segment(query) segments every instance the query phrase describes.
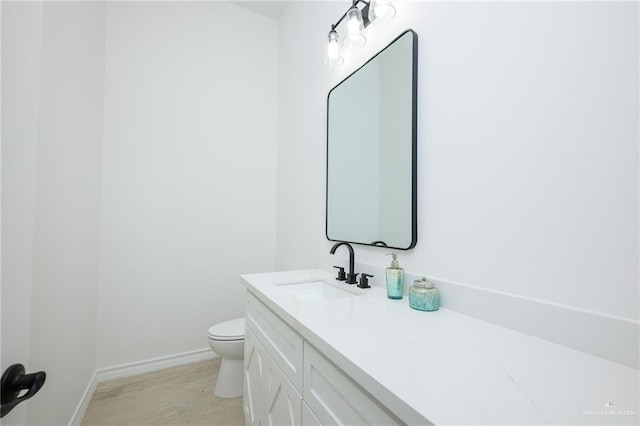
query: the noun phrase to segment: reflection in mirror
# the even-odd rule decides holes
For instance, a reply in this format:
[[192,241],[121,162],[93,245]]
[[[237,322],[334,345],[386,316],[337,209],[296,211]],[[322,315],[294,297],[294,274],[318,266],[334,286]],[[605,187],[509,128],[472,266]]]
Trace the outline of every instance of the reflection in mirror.
[[360,244],[405,249],[414,248],[417,238],[416,207],[417,203],[416,160],[417,131],[416,118],[417,58],[417,34],[408,29],[364,65],[331,90],[328,95],[327,130],[327,239],[334,241],[346,241]]

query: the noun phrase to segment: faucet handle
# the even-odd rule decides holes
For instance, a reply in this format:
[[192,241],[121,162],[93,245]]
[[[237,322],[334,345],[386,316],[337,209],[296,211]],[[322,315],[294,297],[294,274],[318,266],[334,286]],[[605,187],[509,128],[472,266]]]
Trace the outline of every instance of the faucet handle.
[[332,266],[335,268],[339,269],[337,278],[335,279],[341,281],[345,281],[346,279],[346,275],[344,269],[344,267],[338,266]]
[[373,275],[362,273],[359,282],[358,287],[361,288],[369,288],[371,287],[368,282],[368,278],[370,277],[374,277]]

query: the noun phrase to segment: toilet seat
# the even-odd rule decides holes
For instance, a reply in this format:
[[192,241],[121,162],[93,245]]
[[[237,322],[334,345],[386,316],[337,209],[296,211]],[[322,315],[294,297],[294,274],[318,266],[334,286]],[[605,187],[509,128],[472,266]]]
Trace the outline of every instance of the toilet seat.
[[245,339],[245,318],[240,318],[216,324],[208,329],[208,339],[222,341],[236,341]]

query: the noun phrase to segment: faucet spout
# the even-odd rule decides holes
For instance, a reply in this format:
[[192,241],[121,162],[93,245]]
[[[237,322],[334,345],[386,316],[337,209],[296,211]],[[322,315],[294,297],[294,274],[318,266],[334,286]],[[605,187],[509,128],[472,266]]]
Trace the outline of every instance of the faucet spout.
[[356,284],[356,276],[359,274],[354,273],[354,269],[355,257],[353,247],[349,243],[345,242],[338,242],[332,246],[331,251],[330,249],[330,254],[334,254],[339,246],[345,245],[349,251],[349,271],[346,278],[346,284]]

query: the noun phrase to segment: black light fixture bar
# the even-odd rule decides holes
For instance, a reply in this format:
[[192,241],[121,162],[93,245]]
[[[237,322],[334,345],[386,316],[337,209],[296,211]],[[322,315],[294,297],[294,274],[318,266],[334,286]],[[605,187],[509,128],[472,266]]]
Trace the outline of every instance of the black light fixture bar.
[[[341,56],[339,38],[336,28],[346,19],[349,21],[346,28],[347,36],[343,38],[342,44],[349,48],[355,48],[362,47],[366,42],[366,37],[362,32],[374,21],[377,23],[385,23],[390,21],[395,15],[395,9],[389,0],[352,0],[352,4],[338,20],[332,25],[328,35],[327,53],[323,63],[330,68],[335,68],[341,66],[344,62],[344,58]],[[363,4],[362,10],[357,6]]]
[[351,8],[357,7],[358,3],[362,3],[366,5],[361,9],[362,14],[364,29],[370,24],[370,20],[368,19],[370,2],[363,0],[353,0],[351,7],[349,7],[336,23],[331,26],[331,29],[334,30],[344,19]]

